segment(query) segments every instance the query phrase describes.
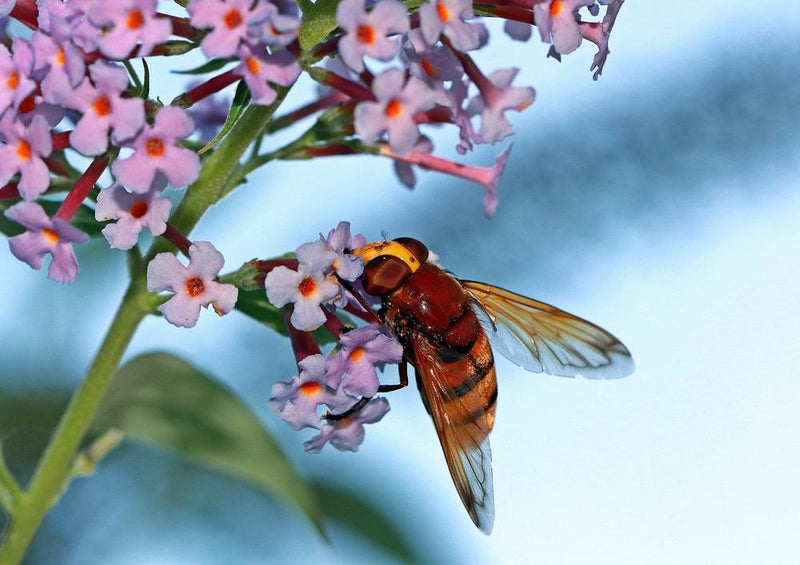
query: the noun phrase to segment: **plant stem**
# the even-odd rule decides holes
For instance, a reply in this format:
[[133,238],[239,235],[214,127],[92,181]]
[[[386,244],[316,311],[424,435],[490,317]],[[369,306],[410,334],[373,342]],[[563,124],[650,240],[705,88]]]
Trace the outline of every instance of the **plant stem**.
[[[158,252],[171,250],[172,244],[161,238],[153,245],[137,271],[132,273],[131,282],[108,332],[82,383],[72,398],[35,471],[28,490],[16,497],[9,527],[0,550],[0,565],[19,565],[47,510],[54,505],[69,482],[74,457],[113,375],[139,323],[158,304],[158,298],[146,290],[145,266]],[[189,188],[186,195],[171,218],[171,223],[183,233],[188,234],[210,206],[217,202],[246,149],[264,132],[271,117],[291,87],[279,89],[277,100],[271,106],[250,106],[205,162],[198,178]]]
[[74,395],[33,475],[29,490],[18,497],[8,533],[0,550],[0,565],[12,565],[20,562],[46,512],[57,500],[68,480],[74,454],[89,426],[96,409],[139,323],[150,310],[144,277],[139,276],[133,279],[104,340],[81,385]]

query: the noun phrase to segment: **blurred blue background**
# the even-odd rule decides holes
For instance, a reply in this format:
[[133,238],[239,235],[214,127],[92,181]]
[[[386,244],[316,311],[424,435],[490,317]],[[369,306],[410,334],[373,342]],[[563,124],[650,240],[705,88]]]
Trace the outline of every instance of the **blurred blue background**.
[[[312,434],[293,432],[266,408],[272,383],[296,372],[288,342],[237,313],[221,319],[204,312],[196,329],[183,331],[154,318],[141,325],[127,358],[156,349],[176,352],[223,381],[254,409],[306,477],[350,490],[384,511],[412,546],[417,563],[632,563],[797,563],[800,558],[800,409],[799,349],[800,213],[800,20],[796,3],[784,0],[743,11],[726,1],[626,2],[615,28],[606,72],[596,84],[587,70],[594,50],[588,44],[560,63],[545,58],[545,45],[512,43],[494,29],[493,45],[477,57],[485,70],[513,64],[523,67],[518,83],[536,86],[537,102],[514,122],[518,133],[500,191],[497,218],[483,219],[480,188],[424,171],[414,192],[400,188],[387,161],[369,157],[272,164],[209,214],[192,235],[216,243],[232,269],[248,259],[280,254],[347,219],[368,237],[411,235],[427,243],[457,276],[491,282],[546,301],[601,324],[621,338],[634,354],[638,370],[628,379],[602,383],[529,374],[501,360],[498,420],[492,436],[497,520],[491,538],[473,528],[451,484],[434,431],[413,387],[390,395],[392,412],[370,429],[359,453],[304,454],[301,443]],[[205,471],[165,451],[127,443],[106,460],[91,480],[77,480],[43,523],[27,562],[80,564],[355,563],[393,562],[391,556],[333,522],[328,545],[300,515],[256,493],[254,489]],[[100,241],[79,248],[82,276],[71,287],[53,284],[0,249],[0,320],[4,357],[0,380],[0,432],[16,472],[27,472],[106,329],[125,285],[125,257]],[[453,130],[435,137],[440,153],[455,157]],[[153,79],[157,91],[176,92],[177,80],[162,73]],[[500,147],[480,149],[469,161],[489,165]]]

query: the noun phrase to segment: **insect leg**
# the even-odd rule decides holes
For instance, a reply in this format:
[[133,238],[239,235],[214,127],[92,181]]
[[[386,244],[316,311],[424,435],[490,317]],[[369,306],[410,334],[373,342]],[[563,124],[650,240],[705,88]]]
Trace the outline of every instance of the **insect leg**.
[[355,402],[353,406],[346,411],[340,414],[332,414],[329,410],[323,417],[323,419],[331,421],[337,421],[342,420],[351,416],[359,411],[370,401],[372,397],[363,397]]
[[387,385],[380,385],[377,392],[390,392],[404,388],[408,385],[408,362],[404,357],[400,363],[398,371],[399,371],[399,384]]
[[366,301],[360,293],[356,291],[351,283],[337,276],[337,278],[340,283],[358,302],[365,311],[366,315],[371,318],[371,320],[379,324],[383,324],[384,320],[376,314],[372,308]]

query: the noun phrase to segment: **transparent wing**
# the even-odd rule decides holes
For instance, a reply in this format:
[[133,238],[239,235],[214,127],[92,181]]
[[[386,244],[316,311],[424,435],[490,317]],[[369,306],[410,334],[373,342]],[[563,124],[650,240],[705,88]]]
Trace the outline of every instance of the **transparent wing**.
[[451,398],[446,379],[446,368],[439,359],[436,347],[423,336],[417,336],[413,341],[416,369],[429,410],[441,444],[450,473],[461,500],[475,525],[487,535],[491,532],[494,522],[494,506],[491,461],[491,452],[488,436],[490,429],[485,411],[481,411],[477,414],[458,397]]
[[545,303],[488,284],[471,281],[460,281],[479,307],[478,313],[495,349],[513,362],[530,371],[570,377],[579,376],[590,378],[617,378],[629,375],[634,367],[630,352],[616,337],[594,324]]

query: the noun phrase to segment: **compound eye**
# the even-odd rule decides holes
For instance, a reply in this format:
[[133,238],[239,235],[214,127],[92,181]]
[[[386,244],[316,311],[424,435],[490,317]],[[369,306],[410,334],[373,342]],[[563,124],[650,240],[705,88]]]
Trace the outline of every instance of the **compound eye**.
[[402,237],[392,240],[402,245],[411,252],[418,261],[420,265],[424,264],[427,260],[429,253],[428,249],[421,241],[408,237]]
[[402,260],[397,257],[389,255],[382,255],[370,261],[365,267],[362,277],[364,289],[368,294],[375,296],[383,296],[395,290],[412,274],[410,269]]

